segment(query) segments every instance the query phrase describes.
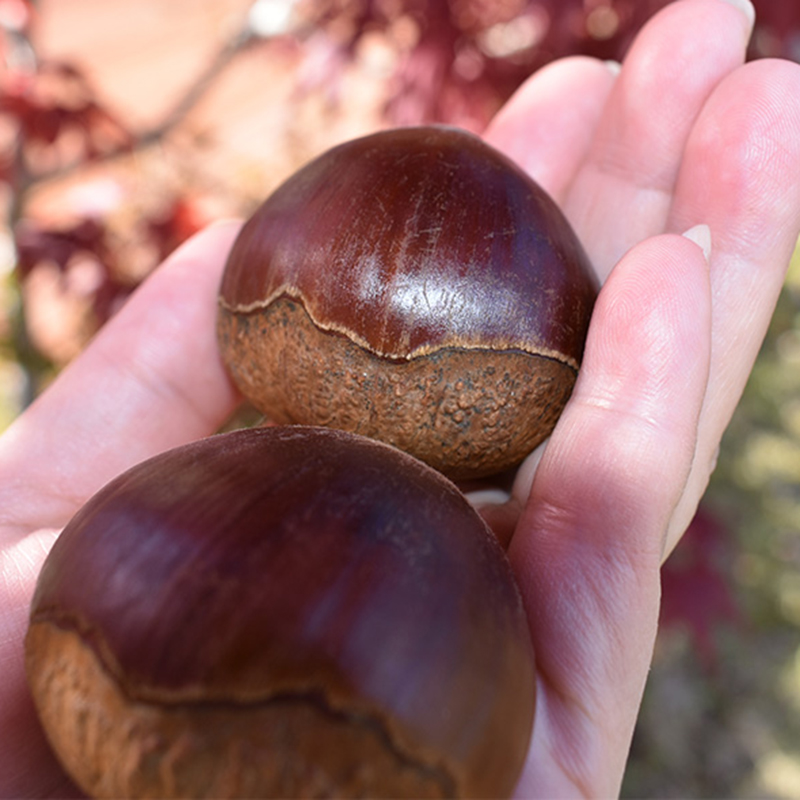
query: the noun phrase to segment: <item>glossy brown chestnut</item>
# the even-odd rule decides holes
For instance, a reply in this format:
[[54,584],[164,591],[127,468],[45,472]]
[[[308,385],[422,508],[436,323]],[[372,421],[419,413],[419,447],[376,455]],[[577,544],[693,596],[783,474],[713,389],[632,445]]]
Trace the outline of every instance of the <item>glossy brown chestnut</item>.
[[385,131],[340,145],[315,159],[278,188],[246,223],[233,249],[221,284],[218,329],[222,352],[236,383],[248,399],[274,422],[329,425],[387,441],[457,478],[487,475],[517,464],[549,433],[572,390],[597,289],[590,263],[569,224],[550,197],[515,164],[472,134],[446,127],[419,127]]
[[526,753],[534,710],[534,665],[527,625],[516,586],[502,548],[456,488],[434,470],[394,448],[341,431],[290,426],[244,430],[212,437],[155,457],[122,475],[93,497],[64,530],[43,566],[33,602],[26,648],[28,678],[45,730],[64,765],[84,790],[99,797],[503,797],[512,792]]

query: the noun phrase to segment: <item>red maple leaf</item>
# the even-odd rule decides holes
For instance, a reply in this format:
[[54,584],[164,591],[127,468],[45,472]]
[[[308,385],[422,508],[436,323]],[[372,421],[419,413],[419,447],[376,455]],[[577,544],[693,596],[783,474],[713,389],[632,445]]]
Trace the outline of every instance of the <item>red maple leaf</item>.
[[679,545],[662,568],[662,592],[661,623],[662,629],[683,628],[688,630],[701,662],[707,669],[714,669],[718,656],[714,633],[722,625],[740,626],[743,622],[743,612],[734,592],[732,579],[728,568],[735,545],[731,533],[726,526],[706,509],[700,508]]

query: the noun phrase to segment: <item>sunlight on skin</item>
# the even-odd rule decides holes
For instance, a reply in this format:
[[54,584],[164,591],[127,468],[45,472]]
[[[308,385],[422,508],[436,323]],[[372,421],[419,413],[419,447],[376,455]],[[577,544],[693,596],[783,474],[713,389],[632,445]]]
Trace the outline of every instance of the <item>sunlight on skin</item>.
[[[0,552],[0,585],[4,602],[3,606],[0,610],[0,629],[10,642],[23,636],[27,626],[27,615],[30,602],[30,586],[34,584],[46,556],[60,531],[51,529],[33,532]],[[6,654],[3,646],[6,642],[0,642],[0,653]],[[3,662],[0,659],[0,672],[5,673]]]

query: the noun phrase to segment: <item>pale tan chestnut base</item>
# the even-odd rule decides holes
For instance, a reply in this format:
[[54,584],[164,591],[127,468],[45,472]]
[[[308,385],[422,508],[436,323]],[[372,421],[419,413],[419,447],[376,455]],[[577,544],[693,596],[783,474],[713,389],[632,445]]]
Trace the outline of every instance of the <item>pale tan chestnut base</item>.
[[517,465],[550,433],[572,390],[577,372],[570,366],[555,359],[518,351],[448,348],[405,361],[378,357],[341,334],[322,330],[314,324],[301,303],[282,296],[263,310],[239,314],[221,306],[218,321],[218,333],[224,360],[240,390],[266,417],[280,424],[311,424],[337,428],[387,442],[417,457],[454,479],[491,475]]
[[458,787],[445,772],[409,761],[392,748],[386,734],[372,721],[335,713],[302,697],[278,699],[250,704],[218,703],[154,704],[130,701],[100,663],[94,652],[75,632],[59,628],[48,621],[32,624],[26,644],[28,678],[45,730],[64,767],[86,793],[101,798],[281,797],[286,798],[358,797],[442,797],[458,795]]

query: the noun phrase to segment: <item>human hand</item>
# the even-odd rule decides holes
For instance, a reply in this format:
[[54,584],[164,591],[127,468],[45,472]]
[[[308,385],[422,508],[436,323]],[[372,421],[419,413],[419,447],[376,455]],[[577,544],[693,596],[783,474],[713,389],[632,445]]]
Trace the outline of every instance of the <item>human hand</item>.
[[522,465],[508,503],[484,509],[484,515],[512,534],[509,552],[526,604],[538,663],[538,704],[533,743],[518,793],[521,797],[614,796],[619,790],[654,645],[659,609],[659,567],[689,525],[713,469],[719,442],[740,396],[769,322],[800,227],[800,66],[768,59],[741,66],[753,19],[750,4],[715,0],[682,0],[665,8],[640,32],[618,75],[586,57],[562,60],[538,72],[502,110],[486,133],[486,138],[518,161],[554,196],[569,217],[604,282],[591,323],[584,360],[575,390],[549,442]]
[[[779,61],[742,65],[749,22],[737,9],[721,0],[683,0],[658,15],[641,33],[619,76],[591,59],[558,61],[532,78],[496,119],[486,136],[530,171],[562,204],[606,282],[593,317],[584,365],[573,397],[546,448],[522,466],[509,503],[486,516],[518,520],[509,550],[529,613],[539,665],[539,706],[531,754],[519,790],[521,796],[613,795],[618,791],[650,658],[658,613],[659,564],[681,535],[704,488],[716,450],[765,331],[800,224],[800,141],[794,136],[800,114],[800,68]],[[29,601],[41,562],[61,527],[95,490],[127,467],[157,452],[214,431],[239,401],[219,361],[214,334],[215,296],[224,258],[238,227],[232,224],[210,228],[175,254],[141,289],[40,399],[9,429],[0,442],[0,702],[0,795],[62,796],[71,789],[43,741],[24,682],[22,648]],[[677,232],[707,224],[713,244],[709,269],[701,248]],[[703,244],[706,228],[693,234]]]

